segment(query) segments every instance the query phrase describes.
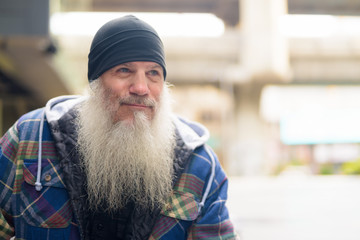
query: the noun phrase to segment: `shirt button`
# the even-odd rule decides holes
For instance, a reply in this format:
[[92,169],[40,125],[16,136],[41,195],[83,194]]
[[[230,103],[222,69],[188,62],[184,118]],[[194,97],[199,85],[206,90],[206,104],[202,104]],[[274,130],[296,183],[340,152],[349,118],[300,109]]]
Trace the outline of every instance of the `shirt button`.
[[51,179],[51,175],[46,175],[45,177],[45,181],[49,182]]
[[100,224],[97,225],[97,230],[99,230],[99,231],[104,229],[104,225],[100,223]]

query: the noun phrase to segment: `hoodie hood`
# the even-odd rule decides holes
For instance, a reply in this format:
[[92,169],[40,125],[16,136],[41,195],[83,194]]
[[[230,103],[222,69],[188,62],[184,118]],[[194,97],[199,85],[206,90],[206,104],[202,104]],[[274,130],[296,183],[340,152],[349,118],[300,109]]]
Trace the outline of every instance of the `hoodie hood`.
[[67,95],[65,96],[60,96],[52,99],[47,102],[45,109],[45,115],[48,122],[51,122],[56,121],[59,119],[72,108],[77,104],[85,100],[87,97],[76,95]]
[[196,122],[191,121],[186,119],[182,117],[174,116],[173,121],[180,135],[186,146],[192,150],[193,150],[198,147],[203,145],[208,141],[209,137],[209,131],[202,125]]

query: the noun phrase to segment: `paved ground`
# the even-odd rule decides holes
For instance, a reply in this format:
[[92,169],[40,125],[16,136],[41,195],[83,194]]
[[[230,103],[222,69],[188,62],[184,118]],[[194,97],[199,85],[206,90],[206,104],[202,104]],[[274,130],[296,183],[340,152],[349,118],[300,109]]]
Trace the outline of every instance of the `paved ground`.
[[332,176],[289,176],[273,177],[231,177],[230,179],[228,207],[235,226],[240,235],[242,240],[360,240],[360,177]]

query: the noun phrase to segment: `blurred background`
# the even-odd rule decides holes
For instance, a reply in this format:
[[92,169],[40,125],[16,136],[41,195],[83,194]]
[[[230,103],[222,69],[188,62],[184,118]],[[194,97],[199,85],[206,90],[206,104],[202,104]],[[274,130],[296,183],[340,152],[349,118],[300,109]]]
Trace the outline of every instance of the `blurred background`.
[[132,13],[154,26],[163,40],[165,46],[168,76],[167,80],[174,85],[172,92],[175,100],[174,111],[187,118],[200,122],[210,129],[211,135],[208,143],[213,147],[230,179],[229,209],[239,235],[246,240],[271,239],[286,240],[296,239],[359,240],[360,206],[359,180],[360,168],[360,34],[360,1],[346,0],[151,0],[0,0],[0,133],[3,134],[23,113],[42,106],[52,97],[67,94],[82,94],[87,84],[87,57],[92,37],[100,26],[111,19]]

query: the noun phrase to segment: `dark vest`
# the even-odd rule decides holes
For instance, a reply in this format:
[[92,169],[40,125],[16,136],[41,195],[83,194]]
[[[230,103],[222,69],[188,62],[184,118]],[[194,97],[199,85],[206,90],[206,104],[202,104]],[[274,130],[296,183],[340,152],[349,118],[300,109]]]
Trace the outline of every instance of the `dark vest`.
[[128,225],[132,213],[134,208],[133,204],[129,203],[122,209],[118,211],[114,212],[107,212],[102,208],[89,214],[89,222],[88,227],[89,227],[88,231],[90,240],[100,240],[104,239],[120,240],[127,239],[126,235],[129,230]]

